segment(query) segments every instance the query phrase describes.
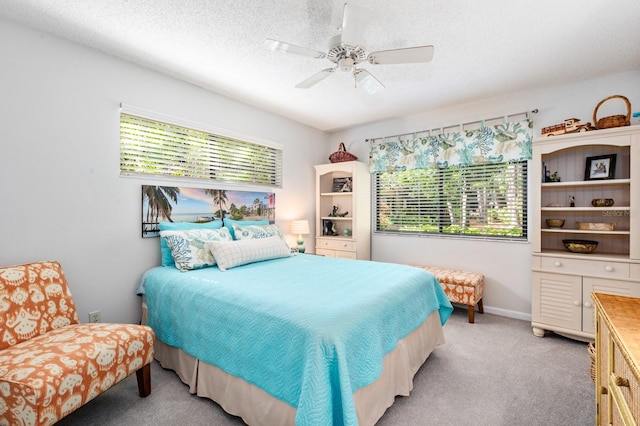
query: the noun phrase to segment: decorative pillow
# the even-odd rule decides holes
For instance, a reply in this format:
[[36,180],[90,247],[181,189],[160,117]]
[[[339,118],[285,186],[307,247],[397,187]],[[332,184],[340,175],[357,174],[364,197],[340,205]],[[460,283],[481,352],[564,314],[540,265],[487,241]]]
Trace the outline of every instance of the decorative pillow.
[[263,225],[261,226],[269,225],[268,219],[253,221],[240,221],[229,219],[224,219],[224,226],[228,228],[230,232],[233,239],[236,239],[234,232],[233,225],[247,226],[248,225]]
[[219,268],[222,271],[238,266],[260,261],[291,256],[291,252],[289,248],[279,237],[275,236],[261,239],[250,239],[230,241],[215,241],[206,243],[216,261]]
[[235,238],[236,240],[257,239],[262,239],[275,236],[279,237],[286,242],[285,238],[277,226],[273,224],[264,226],[256,225],[242,226],[235,224],[232,225],[234,232]]
[[[180,230],[203,229],[218,229],[222,228],[223,224],[221,220],[212,221],[203,223],[179,222],[159,222],[159,231]],[[171,252],[164,239],[160,238],[162,262],[161,261],[162,266],[174,266],[174,261]]]
[[231,236],[229,232],[225,227],[220,229],[177,230],[175,231],[160,231],[161,236],[166,242],[170,250],[176,266],[181,271],[185,271],[202,268],[215,265],[215,260],[212,255],[206,244],[212,241],[231,241]]

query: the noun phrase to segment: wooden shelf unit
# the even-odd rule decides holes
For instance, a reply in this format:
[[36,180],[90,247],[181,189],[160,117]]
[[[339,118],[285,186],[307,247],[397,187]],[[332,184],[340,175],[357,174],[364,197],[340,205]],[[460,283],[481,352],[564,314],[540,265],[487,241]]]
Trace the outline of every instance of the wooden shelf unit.
[[[317,255],[364,260],[370,260],[371,210],[371,181],[369,169],[366,163],[352,161],[347,162],[316,165],[316,242],[315,251]],[[345,192],[334,192],[334,179],[343,179],[351,177],[351,191]],[[337,235],[324,235],[324,221],[332,221]],[[332,212],[334,206],[338,206],[338,214],[347,213],[346,216],[329,216]]]
[[[582,340],[591,340],[595,337],[594,309],[590,294],[594,292],[640,297],[640,173],[640,125],[615,128],[534,139],[531,179],[531,238],[533,255],[532,260],[532,326],[534,334],[541,337],[547,330]],[[611,179],[585,180],[586,158],[616,154],[615,174]],[[581,239],[598,241],[598,247],[590,254],[571,253],[564,248],[562,239]],[[602,222],[615,224],[614,230],[600,231],[579,229],[575,222]],[[543,164],[551,173],[558,172],[561,182],[543,182]],[[615,200],[612,207],[592,207],[591,200],[598,198],[609,198]],[[545,219],[565,219],[563,228],[547,228]],[[573,196],[575,207],[569,206]]]

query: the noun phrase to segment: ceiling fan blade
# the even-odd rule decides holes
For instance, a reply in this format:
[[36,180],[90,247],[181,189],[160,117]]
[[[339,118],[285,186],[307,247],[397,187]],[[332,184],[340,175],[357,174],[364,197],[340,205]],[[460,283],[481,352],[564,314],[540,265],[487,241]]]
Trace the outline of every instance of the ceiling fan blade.
[[303,81],[295,86],[297,88],[301,88],[305,89],[309,88],[318,83],[327,77],[336,70],[333,68],[328,68],[320,71]]
[[289,43],[283,42],[276,40],[267,38],[264,43],[267,48],[273,51],[281,51],[289,53],[321,59],[326,57],[325,53],[308,48],[295,45]]
[[372,64],[395,64],[430,62],[434,54],[434,48],[431,44],[426,46],[421,46],[405,48],[385,50],[373,52],[370,53],[367,60]]
[[354,73],[355,80],[356,82],[356,86],[362,87],[364,90],[370,94],[374,94],[379,92],[386,87],[370,73],[364,69],[357,69]]
[[370,9],[345,3],[343,12],[343,16],[341,40],[343,44],[351,46],[357,46],[361,44],[365,30],[372,18],[374,14]]

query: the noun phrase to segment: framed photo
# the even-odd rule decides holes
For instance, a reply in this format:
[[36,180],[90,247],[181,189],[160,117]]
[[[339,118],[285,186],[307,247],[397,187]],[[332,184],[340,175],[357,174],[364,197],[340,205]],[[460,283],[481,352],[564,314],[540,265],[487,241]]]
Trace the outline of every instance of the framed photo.
[[590,180],[611,179],[615,176],[616,154],[611,154],[609,155],[587,157],[586,161],[585,176],[585,180]]
[[332,192],[352,192],[352,178],[350,177],[346,177],[342,178],[335,178],[333,179],[333,183]]

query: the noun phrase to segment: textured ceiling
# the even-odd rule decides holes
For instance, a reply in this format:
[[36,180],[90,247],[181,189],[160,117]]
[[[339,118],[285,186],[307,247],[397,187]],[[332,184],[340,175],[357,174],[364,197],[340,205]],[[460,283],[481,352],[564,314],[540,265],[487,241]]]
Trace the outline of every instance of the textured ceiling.
[[55,34],[323,130],[330,131],[368,122],[411,114],[539,87],[553,86],[615,73],[640,69],[640,0],[465,0],[354,0],[350,2],[374,10],[376,15],[364,34],[368,51],[428,44],[436,46],[433,61],[426,64],[364,65],[387,89],[372,96],[355,86],[349,73],[337,72],[310,89],[295,89],[295,85],[320,70],[334,65],[328,61],[267,50],[263,44],[265,38],[272,38],[326,52],[329,39],[338,33],[344,1],[326,0],[0,0],[0,16]]

